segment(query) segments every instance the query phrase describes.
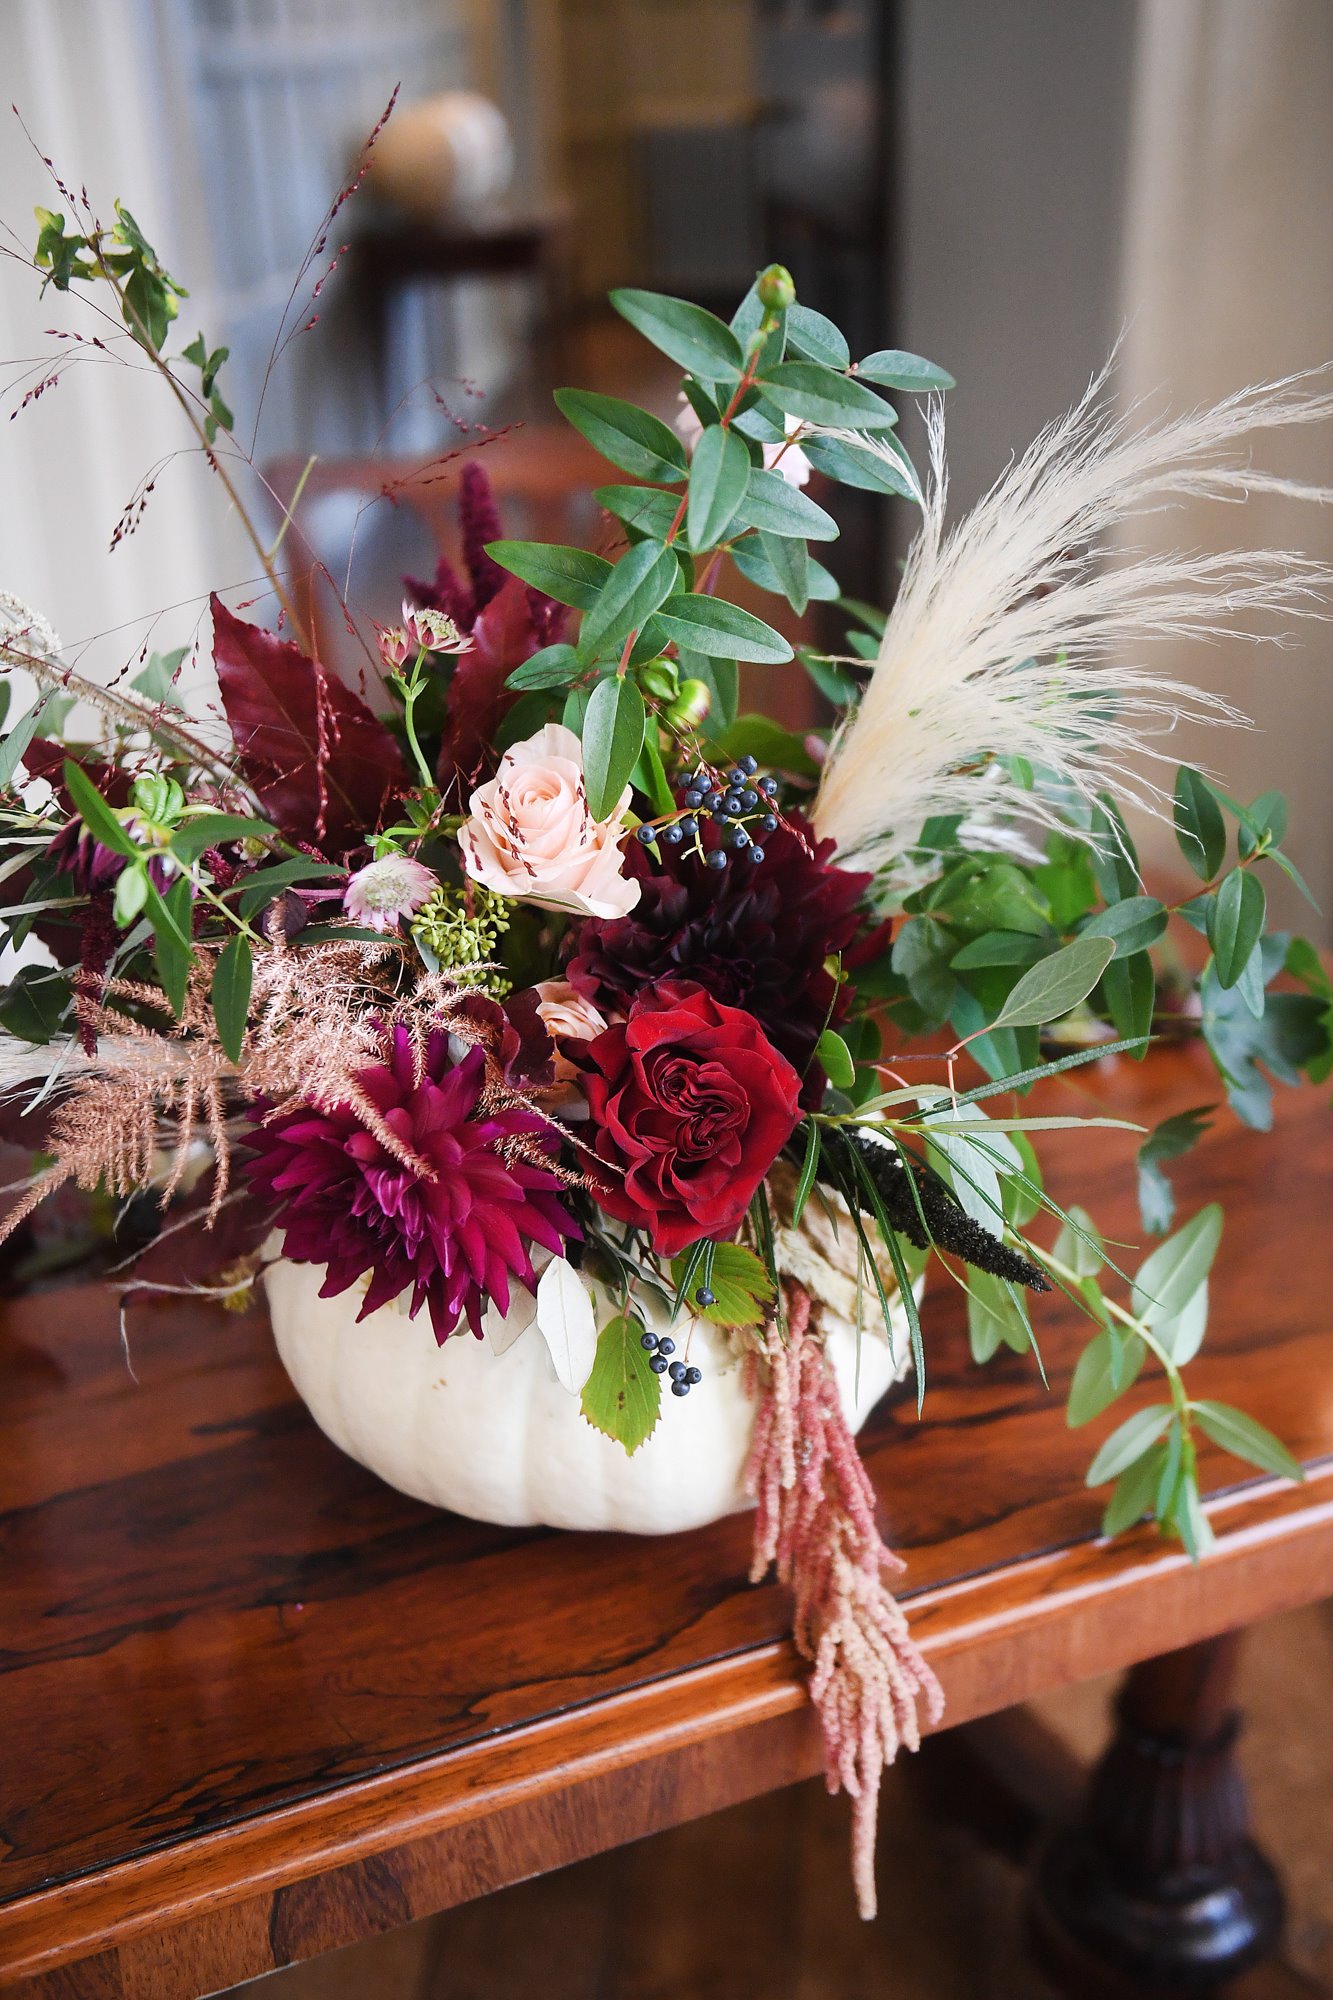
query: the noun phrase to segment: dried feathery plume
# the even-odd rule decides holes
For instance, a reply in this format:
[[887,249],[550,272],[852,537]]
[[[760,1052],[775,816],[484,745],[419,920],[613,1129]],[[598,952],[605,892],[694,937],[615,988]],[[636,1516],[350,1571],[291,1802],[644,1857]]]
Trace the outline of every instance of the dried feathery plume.
[[1333,393],[1312,393],[1299,377],[1244,390],[1213,407],[1168,420],[1119,419],[1105,405],[1108,369],[1073,410],[1051,425],[956,526],[947,530],[943,413],[930,411],[930,472],[918,531],[863,700],[831,751],[813,814],[818,833],[836,840],[840,861],[888,870],[886,891],[928,816],[982,810],[1050,821],[1050,802],[997,777],[989,752],[1004,750],[1091,800],[1103,788],[1155,810],[1161,791],[1138,766],[1144,757],[1168,761],[1151,743],[1185,719],[1244,721],[1223,699],[1148,669],[1142,649],[1161,637],[1219,638],[1245,613],[1316,615],[1328,599],[1333,571],[1300,554],[1265,549],[1222,553],[1133,554],[1107,562],[1101,544],[1117,525],[1187,498],[1239,501],[1258,491],[1327,502],[1333,493],[1254,470],[1241,447],[1254,432],[1322,421],[1333,415]]
[[852,1799],[852,1871],[859,1912],[866,1920],[876,1916],[875,1853],[878,1798],[882,1773],[902,1745],[919,1747],[918,1702],[932,1723],[944,1712],[939,1683],[909,1633],[905,1616],[884,1584],[882,1573],[904,1567],[881,1540],[875,1521],[875,1493],[857,1451],[823,1347],[811,1328],[812,1300],[805,1288],[789,1280],[784,1288],[788,1312],[786,1339],[771,1325],[763,1353],[746,1356],[747,1382],[753,1394],[765,1374],[745,1476],[746,1491],[758,1502],[751,1581],[760,1581],[772,1562],[794,1596],[793,1636],[798,1649],[812,1664],[810,1695],[820,1720],[829,1790],[846,1790]]

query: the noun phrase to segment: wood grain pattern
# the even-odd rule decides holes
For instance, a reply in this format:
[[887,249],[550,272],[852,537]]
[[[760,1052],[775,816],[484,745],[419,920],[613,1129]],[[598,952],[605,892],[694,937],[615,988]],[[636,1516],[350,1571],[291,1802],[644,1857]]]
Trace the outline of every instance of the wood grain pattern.
[[[779,1590],[744,1585],[749,1525],[742,1517],[664,1541],[497,1530],[433,1513],[388,1490],[329,1446],[291,1395],[259,1313],[240,1320],[166,1303],[138,1316],[127,1375],[107,1295],[78,1289],[10,1304],[0,1316],[0,1741],[0,1980],[43,1976],[33,1993],[192,1995],[331,1947],[808,1774],[818,1756]],[[920,1424],[910,1400],[880,1410],[865,1441],[892,1540],[910,1560],[906,1595],[957,1722],[1323,1595],[1333,1584],[1333,1370],[1329,1368],[1323,1210],[1333,1139],[1321,1097],[1287,1093],[1274,1135],[1239,1133],[1225,1121],[1178,1173],[1183,1208],[1216,1194],[1228,1208],[1209,1343],[1194,1371],[1197,1390],[1250,1408],[1315,1469],[1302,1489],[1256,1478],[1219,1456],[1202,1462],[1220,1549],[1199,1570],[1141,1530],[1110,1550],[1095,1540],[1100,1501],[1081,1486],[1090,1449],[1115,1418],[1071,1435],[1057,1399],[1082,1337],[1063,1302],[1044,1302],[1037,1324],[1056,1395],[1017,1356],[971,1367],[956,1293],[940,1284],[928,1304],[929,1392]],[[1207,1070],[1186,1053],[1079,1073],[1044,1108],[1105,1101],[1146,1123],[1208,1096]],[[1135,1239],[1130,1137],[1104,1133],[1047,1145],[1056,1191],[1093,1207],[1111,1235]]]

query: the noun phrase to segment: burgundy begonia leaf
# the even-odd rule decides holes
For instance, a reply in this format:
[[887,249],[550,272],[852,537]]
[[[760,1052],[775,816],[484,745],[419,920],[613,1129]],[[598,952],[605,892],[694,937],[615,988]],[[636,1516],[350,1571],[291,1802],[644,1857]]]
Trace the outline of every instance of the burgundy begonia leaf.
[[132,780],[128,772],[105,761],[79,754],[78,748],[35,736],[24,753],[23,764],[31,779],[43,778],[49,782],[67,810],[71,804],[63,780],[63,766],[66,760],[79,764],[108,804],[117,809],[129,804]]
[[410,782],[397,742],[357,695],[289,642],[236,618],[215,595],[212,600],[216,668],[223,702],[242,769],[267,812],[285,834],[337,857],[358,846],[378,824],[387,800],[407,790]]

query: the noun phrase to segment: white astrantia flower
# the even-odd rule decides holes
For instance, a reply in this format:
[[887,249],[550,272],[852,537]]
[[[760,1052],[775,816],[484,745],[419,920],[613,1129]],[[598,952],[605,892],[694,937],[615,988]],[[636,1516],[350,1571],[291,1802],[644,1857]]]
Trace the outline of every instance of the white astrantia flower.
[[404,917],[413,915],[439,886],[438,877],[422,864],[406,856],[391,854],[370,863],[351,876],[344,892],[344,909],[351,920],[381,932],[392,931]]

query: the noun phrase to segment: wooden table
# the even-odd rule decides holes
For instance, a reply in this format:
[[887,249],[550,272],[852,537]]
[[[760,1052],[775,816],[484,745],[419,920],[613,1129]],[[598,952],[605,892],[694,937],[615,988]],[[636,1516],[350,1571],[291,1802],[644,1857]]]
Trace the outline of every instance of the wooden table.
[[[433,1513],[397,1495],[332,1449],[291,1395],[259,1312],[238,1319],[173,1300],[137,1314],[126,1372],[109,1295],[86,1287],[11,1302],[0,1315],[0,1976],[42,1996],[192,1996],[335,1947],[813,1773],[819,1754],[779,1589],[745,1585],[750,1524],[743,1516],[663,1541],[498,1530]],[[1048,1689],[1207,1639],[1333,1590],[1333,1402],[1326,1208],[1333,1131],[1322,1093],[1286,1093],[1273,1136],[1242,1132],[1226,1117],[1177,1173],[1183,1208],[1216,1195],[1228,1208],[1209,1341],[1193,1372],[1195,1391],[1242,1404],[1279,1432],[1311,1470],[1297,1489],[1212,1455],[1201,1466],[1219,1547],[1198,1569],[1144,1528],[1107,1548],[1082,1476],[1095,1441],[1123,1412],[1074,1434],[1026,1361],[1005,1354],[982,1372],[968,1363],[957,1294],[939,1283],[928,1303],[929,1388],[922,1422],[909,1398],[880,1409],[864,1436],[892,1541],[907,1557],[912,1624],[944,1681],[950,1726],[991,1714]],[[1218,1093],[1191,1054],[1083,1071],[1057,1101],[1089,1106],[1094,1095],[1147,1122]],[[1135,1238],[1131,1139],[1104,1132],[1047,1146],[1057,1192],[1087,1202],[1112,1236]],[[1057,1393],[1078,1346],[1066,1307],[1045,1300],[1037,1323]]]

